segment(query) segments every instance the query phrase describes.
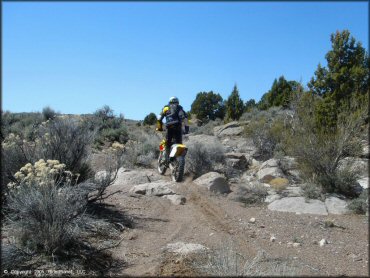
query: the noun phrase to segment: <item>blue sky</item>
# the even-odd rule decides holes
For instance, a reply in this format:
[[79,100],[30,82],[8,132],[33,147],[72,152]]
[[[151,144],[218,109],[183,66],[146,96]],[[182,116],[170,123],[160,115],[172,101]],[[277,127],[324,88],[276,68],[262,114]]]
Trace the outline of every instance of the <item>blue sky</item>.
[[326,65],[325,54],[331,49],[330,34],[338,30],[348,29],[354,37],[368,50],[368,2],[183,2],[33,2],[3,2],[2,19],[2,109],[17,112],[41,111],[47,105],[60,112],[74,114],[91,113],[105,105],[109,105],[117,115],[121,113],[128,119],[142,120],[150,112],[158,113],[171,96],[177,96],[184,108],[188,111],[198,92],[212,90],[227,99],[236,83],[242,99],[246,101],[253,98],[257,101],[270,89],[274,79],[284,74],[286,79],[300,81],[306,85],[313,75],[319,63]]

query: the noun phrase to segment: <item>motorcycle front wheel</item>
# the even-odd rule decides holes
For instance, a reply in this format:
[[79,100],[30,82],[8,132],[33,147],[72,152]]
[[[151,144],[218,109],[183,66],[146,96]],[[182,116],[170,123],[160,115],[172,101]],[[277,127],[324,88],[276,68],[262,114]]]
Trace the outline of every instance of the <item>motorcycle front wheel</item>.
[[176,182],[179,182],[183,180],[185,165],[185,157],[183,156],[179,156],[172,162],[171,163],[173,167],[172,170],[171,177],[172,175],[172,180]]
[[158,158],[158,168],[157,166],[158,172],[162,175],[164,175],[167,169],[167,168],[164,162],[164,153],[165,152],[161,151]]

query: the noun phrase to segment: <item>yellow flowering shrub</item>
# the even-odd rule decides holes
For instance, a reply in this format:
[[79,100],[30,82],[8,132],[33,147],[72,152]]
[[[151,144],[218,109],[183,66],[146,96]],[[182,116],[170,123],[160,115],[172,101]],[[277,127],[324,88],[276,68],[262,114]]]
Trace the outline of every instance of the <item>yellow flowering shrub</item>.
[[42,186],[50,182],[61,181],[64,177],[67,182],[71,182],[73,174],[69,171],[65,170],[66,166],[65,164],[61,163],[57,160],[47,160],[41,159],[33,164],[28,163],[19,170],[14,176],[17,182],[12,182],[7,185],[11,189],[19,187],[21,183],[22,184],[28,185],[36,183]]

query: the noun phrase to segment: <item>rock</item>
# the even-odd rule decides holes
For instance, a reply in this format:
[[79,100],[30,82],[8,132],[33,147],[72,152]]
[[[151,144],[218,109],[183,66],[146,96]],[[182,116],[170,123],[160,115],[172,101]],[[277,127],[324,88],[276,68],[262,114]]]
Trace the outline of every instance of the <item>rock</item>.
[[191,145],[195,143],[195,142],[202,143],[208,143],[213,144],[213,143],[222,145],[220,141],[217,137],[211,135],[199,134],[197,135],[189,135],[188,140],[186,144],[187,145]]
[[301,245],[301,243],[295,242],[294,244],[293,242],[293,247],[300,247]]
[[252,217],[251,219],[250,217],[249,223],[255,223],[256,221],[256,219]]
[[322,239],[321,241],[320,239],[319,246],[322,247],[327,244],[328,244],[327,240],[326,239]]
[[369,146],[369,142],[366,140],[364,140],[360,143],[362,143],[362,154],[359,156],[362,158],[370,158]]
[[277,177],[278,178],[274,178],[268,182],[271,186],[275,186],[280,187],[287,186],[289,184],[289,180],[285,178]]
[[106,177],[107,179],[108,173],[107,171],[100,171],[96,173],[94,178],[96,179],[94,180],[100,181],[104,180]]
[[284,192],[286,195],[286,197],[301,197],[303,192],[302,193],[302,189],[299,187],[294,186],[290,186],[289,188],[288,186]]
[[348,213],[349,211],[347,207],[347,202],[336,197],[330,196],[332,197],[326,198],[325,203],[327,210],[329,214],[339,214],[339,215]]
[[310,200],[306,202],[304,197],[288,197],[273,201],[268,205],[268,209],[275,211],[288,212],[323,215],[328,215],[325,204],[321,201],[317,200]]
[[240,126],[242,125],[238,122],[234,121],[235,122],[231,122],[225,125],[215,127],[214,130],[214,135],[219,137],[226,136],[237,136],[242,134],[244,130],[244,126]]
[[339,169],[343,169],[349,167],[351,171],[353,171],[357,173],[362,177],[367,177],[368,175],[368,171],[369,159],[365,158],[358,158],[352,157],[348,157],[344,159],[340,162]]
[[275,242],[276,241],[276,237],[275,236],[271,236],[270,238],[270,242]]
[[245,154],[247,158],[252,157],[257,153],[257,149],[252,140],[248,138],[240,137],[233,136],[232,138],[227,137],[223,139],[221,141],[223,145],[227,148],[229,152],[238,152],[243,153]]
[[122,168],[120,168],[117,175],[117,179],[116,180],[112,186],[123,187],[130,188],[135,185],[147,183],[157,181],[162,179],[162,176],[158,173],[154,172],[151,170],[129,170]]
[[256,174],[259,180],[260,179],[261,180],[268,176],[272,177],[271,179],[278,177],[284,177],[284,175],[281,169],[279,168],[278,167],[278,163],[276,159],[272,159],[265,161],[260,167],[260,168]]
[[293,157],[286,156],[280,159],[279,158],[278,164],[281,169],[285,172],[292,170],[296,170],[298,167],[298,165],[295,158]]
[[188,243],[180,242],[176,242],[178,243],[173,243],[167,244],[166,249],[169,252],[178,253],[176,254],[186,255],[192,253],[197,253],[204,250],[208,249],[208,248],[200,244]]
[[226,180],[224,176],[216,172],[210,172],[206,174],[205,174],[198,178],[194,180],[194,183],[201,186],[205,187],[209,190],[213,192],[220,193],[227,193],[231,192],[230,187]]
[[357,181],[360,186],[364,189],[368,188],[369,182],[369,177],[364,177],[358,180]]
[[170,195],[174,194],[174,191],[167,186],[169,186],[173,185],[172,184],[171,182],[152,182],[154,183],[150,183],[140,184],[135,186],[130,189],[130,193],[133,193],[145,195],[159,196]]
[[165,195],[162,197],[168,199],[175,205],[184,205],[186,202],[186,198],[180,195],[175,194],[173,195]]
[[260,169],[268,168],[277,167],[278,167],[278,161],[276,159],[272,158],[273,159],[270,159],[266,161],[261,164],[261,168]]
[[271,194],[273,195],[269,195],[265,198],[264,202],[268,203],[272,203],[273,201],[281,199],[281,196],[278,194]]
[[249,164],[245,155],[241,153],[227,153],[225,154],[226,162],[227,164],[232,167],[236,169],[242,170],[246,170],[247,169]]

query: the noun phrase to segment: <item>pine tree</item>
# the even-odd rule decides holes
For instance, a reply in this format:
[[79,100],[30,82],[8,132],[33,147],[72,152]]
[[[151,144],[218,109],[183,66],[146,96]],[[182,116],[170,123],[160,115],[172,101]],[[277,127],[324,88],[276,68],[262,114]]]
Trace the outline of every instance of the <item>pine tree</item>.
[[323,67],[319,64],[314,76],[308,84],[311,92],[324,98],[318,110],[318,121],[322,123],[327,123],[328,127],[334,127],[336,122],[337,115],[340,110],[351,105],[352,100],[358,101],[365,98],[369,91],[369,57],[361,43],[356,41],[350,34],[349,30],[345,30],[331,34],[332,49],[327,53],[325,57],[327,61],[327,67]]
[[201,120],[203,122],[207,122],[210,120],[214,120],[217,118],[223,119],[225,114],[224,102],[222,98],[219,94],[211,92],[199,92],[191,106],[191,113],[196,115],[197,119]]
[[243,101],[240,97],[237,87],[236,83],[231,94],[228,98],[226,102],[226,118],[230,120],[237,120],[240,118],[244,111],[244,105]]

